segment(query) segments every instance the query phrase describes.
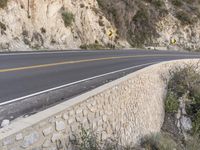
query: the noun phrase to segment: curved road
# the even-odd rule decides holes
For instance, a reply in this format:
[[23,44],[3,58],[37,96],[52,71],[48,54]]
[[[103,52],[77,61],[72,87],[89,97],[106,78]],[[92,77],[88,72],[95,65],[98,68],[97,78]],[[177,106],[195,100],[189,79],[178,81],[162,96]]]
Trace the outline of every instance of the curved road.
[[[0,54],[0,106],[4,106],[8,104],[13,103],[27,97],[39,94],[42,91],[46,91],[54,89],[61,86],[69,86],[73,89],[68,93],[70,93],[65,99],[72,97],[89,90],[95,87],[120,77],[126,74],[142,68],[152,64],[170,60],[190,58],[200,58],[199,53],[195,53],[164,51],[157,51],[135,50],[100,50],[98,51],[64,51],[42,52],[30,52],[8,53],[4,53]],[[55,103],[57,102],[55,98]]]

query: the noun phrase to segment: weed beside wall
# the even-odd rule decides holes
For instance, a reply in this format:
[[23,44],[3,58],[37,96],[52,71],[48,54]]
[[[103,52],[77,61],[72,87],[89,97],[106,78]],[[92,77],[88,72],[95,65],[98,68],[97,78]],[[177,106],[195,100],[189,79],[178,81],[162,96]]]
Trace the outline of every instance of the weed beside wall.
[[169,134],[177,142],[177,146],[180,149],[194,150],[198,150],[200,146],[199,144],[200,142],[200,81],[199,64],[195,65],[187,65],[186,67],[182,68],[176,68],[170,71],[170,75],[171,77],[169,81],[167,91],[167,95],[165,101],[165,120],[162,129],[165,133]]

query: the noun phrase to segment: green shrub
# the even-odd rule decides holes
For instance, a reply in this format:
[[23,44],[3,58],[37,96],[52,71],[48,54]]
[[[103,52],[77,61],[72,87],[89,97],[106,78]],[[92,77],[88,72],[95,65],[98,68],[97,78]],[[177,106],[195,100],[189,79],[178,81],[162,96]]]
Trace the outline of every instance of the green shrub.
[[199,112],[197,112],[192,120],[192,126],[193,134],[200,134],[200,110],[197,111]]
[[180,20],[182,25],[189,25],[194,23],[194,20],[192,19],[195,19],[186,12],[184,11],[178,11],[176,14],[177,19]]
[[173,139],[173,138],[168,135],[163,133],[163,134],[149,136],[143,139],[141,143],[141,146],[146,150],[174,150],[178,148],[176,147],[178,147],[176,143]]
[[168,90],[167,96],[165,102],[165,111],[169,113],[177,113],[178,112],[179,104],[178,98],[173,92],[169,91]]
[[104,8],[105,4],[103,0],[97,0],[97,2],[100,7]]
[[136,22],[148,21],[148,12],[146,11],[147,10],[142,9],[138,10],[136,14],[133,18],[133,21]]
[[168,84],[168,90],[172,91],[179,97],[181,97],[188,92],[189,92],[190,97],[194,97],[193,93],[197,93],[193,91],[198,89],[196,88],[199,87],[200,79],[200,75],[195,68],[195,66],[187,66],[184,68],[176,68],[175,70],[171,71],[170,70],[171,78]]
[[132,41],[129,41],[130,43],[133,47],[143,47],[145,43],[145,42],[149,41],[153,35],[152,32],[154,32],[154,30],[152,27],[151,29],[151,25],[148,11],[145,9],[140,8],[135,15],[132,20],[136,26],[135,30],[133,31],[130,30],[128,33],[129,37],[130,35],[129,39]]
[[190,92],[190,97],[195,100],[196,103],[200,103],[200,85],[196,84],[195,84],[193,85],[192,86]]
[[185,150],[199,150],[200,146],[200,140],[198,135],[194,135],[196,136],[193,136],[193,138],[190,138],[186,141],[185,146]]
[[62,18],[64,22],[65,26],[66,27],[71,26],[74,20],[74,15],[70,12],[65,11],[65,12],[62,13]]
[[95,44],[84,44],[80,46],[81,49],[90,50],[101,50],[106,48],[102,45],[97,43],[93,43]]
[[80,131],[79,135],[77,135],[75,140],[73,141],[71,141],[74,147],[78,150],[100,150],[100,143],[98,139],[97,140],[97,135],[96,135],[92,132],[83,128],[81,128],[81,133]]
[[165,4],[163,0],[153,0],[153,4],[156,8],[160,8],[164,6]]
[[5,8],[7,6],[8,0],[0,0],[0,8]]
[[193,100],[189,103],[186,104],[186,111],[187,113],[190,117],[192,121],[192,134],[194,135],[198,135],[199,137],[200,133],[200,100],[198,99],[193,98]]
[[96,133],[90,129],[85,130],[82,126],[81,129],[79,133],[74,135],[74,140],[70,140],[71,145],[72,143],[72,148],[74,148],[76,150],[136,150],[131,144],[126,146],[121,146],[118,141],[118,137],[115,138],[117,139],[111,138],[110,138],[103,140],[99,137],[101,137],[101,134],[100,133]]
[[200,3],[200,1],[198,0],[182,0],[185,2],[189,4],[194,4],[195,2]]
[[165,4],[163,0],[144,0],[147,2],[151,4],[157,8],[161,8],[161,7],[165,6]]
[[4,23],[0,22],[0,29],[4,31],[6,31],[6,25]]
[[175,6],[179,7],[183,5],[182,0],[172,0],[171,3]]

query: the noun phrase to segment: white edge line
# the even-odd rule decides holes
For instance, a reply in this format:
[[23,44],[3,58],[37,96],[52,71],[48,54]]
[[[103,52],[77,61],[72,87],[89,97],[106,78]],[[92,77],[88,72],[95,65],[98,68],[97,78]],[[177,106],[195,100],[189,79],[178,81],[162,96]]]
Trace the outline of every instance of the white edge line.
[[0,106],[1,106],[15,102],[28,98],[36,96],[42,94],[52,91],[53,91],[66,87],[76,84],[87,81],[101,77],[108,75],[114,74],[120,72],[136,68],[144,66],[151,65],[159,62],[151,62],[153,63],[148,63],[139,65],[126,68],[122,69],[107,73],[103,74],[88,78],[77,81],[63,85],[53,88],[49,89],[39,92],[35,93],[25,96],[11,100],[1,103],[0,102]]

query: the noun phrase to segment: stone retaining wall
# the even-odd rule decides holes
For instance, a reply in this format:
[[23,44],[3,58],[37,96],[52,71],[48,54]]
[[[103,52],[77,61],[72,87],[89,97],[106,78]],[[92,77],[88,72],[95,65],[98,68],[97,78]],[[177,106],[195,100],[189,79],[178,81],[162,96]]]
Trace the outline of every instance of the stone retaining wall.
[[163,122],[164,118],[163,98],[164,98],[166,91],[166,82],[165,77],[167,77],[169,69],[172,67],[186,63],[195,63],[199,60],[178,60],[180,61],[175,61],[163,63],[151,66],[131,74],[112,82],[79,96],[41,112],[24,119],[19,119],[7,127],[0,129],[0,150],[57,150],[56,145],[56,141],[60,140],[60,144],[64,146],[63,149],[70,149],[70,144],[68,144],[70,139],[74,133],[80,132],[80,126],[83,126],[83,128],[92,130],[98,133],[99,137],[103,140],[108,138],[117,136],[120,144],[124,145],[132,143],[133,144],[138,142],[140,138],[146,135],[159,132]]

